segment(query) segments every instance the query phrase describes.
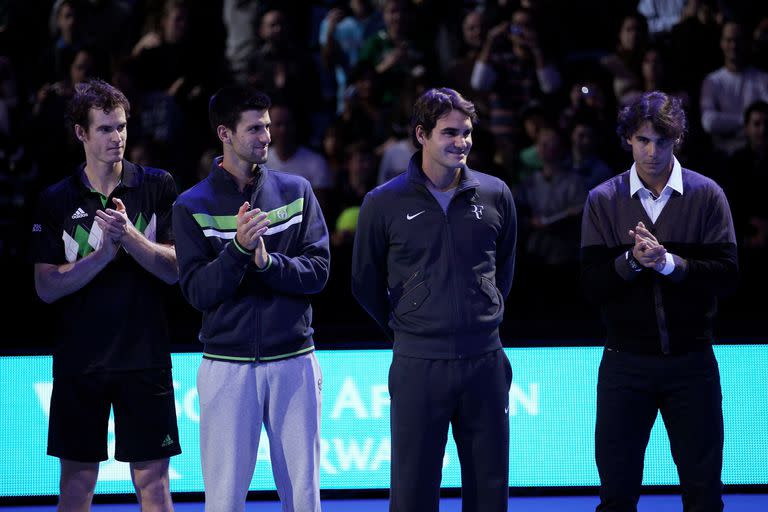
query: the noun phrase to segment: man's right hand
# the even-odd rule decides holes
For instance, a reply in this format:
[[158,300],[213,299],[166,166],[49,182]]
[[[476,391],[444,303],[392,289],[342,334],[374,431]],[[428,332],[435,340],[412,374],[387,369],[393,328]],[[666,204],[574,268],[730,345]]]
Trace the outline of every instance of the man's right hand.
[[239,245],[249,251],[255,251],[259,244],[260,238],[267,230],[270,222],[267,218],[267,213],[257,209],[249,210],[250,204],[246,201],[239,209],[237,215],[237,229],[236,238]]
[[655,269],[663,267],[666,260],[666,249],[660,244],[656,238],[645,226],[643,222],[638,222],[637,226],[633,230],[629,230],[629,234],[634,238],[635,243],[632,249],[632,255],[639,263],[645,267]]

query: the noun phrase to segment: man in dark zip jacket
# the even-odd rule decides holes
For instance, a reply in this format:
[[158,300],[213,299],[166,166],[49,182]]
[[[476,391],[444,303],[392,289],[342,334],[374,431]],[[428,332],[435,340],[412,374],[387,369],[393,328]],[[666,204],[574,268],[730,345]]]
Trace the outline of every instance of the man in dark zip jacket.
[[203,312],[203,323],[199,336],[205,350],[197,378],[200,407],[201,456],[207,511],[242,511],[254,470],[262,424],[268,433],[274,478],[284,511],[320,511],[319,489],[321,373],[314,354],[312,312],[308,296],[322,290],[328,278],[329,262],[328,232],[319,206],[307,179],[264,167],[270,139],[269,97],[248,87],[225,87],[212,96],[208,109],[211,123],[223,145],[223,156],[216,159],[208,177],[179,196],[172,212],[182,292],[191,305]]
[[599,511],[635,511],[640,494],[645,450],[657,415],[660,410],[679,475],[685,511],[721,511],[723,431],[722,400],[718,366],[712,349],[713,327],[718,295],[731,291],[737,280],[737,257],[735,237],[729,206],[722,189],[711,179],[682,167],[673,154],[685,133],[686,119],[679,100],[658,91],[644,94],[620,112],[617,131],[623,143],[632,150],[634,163],[630,170],[608,180],[591,190],[584,210],[582,233],[582,279],[587,295],[600,305],[607,336],[597,384],[596,460],[601,482]]
[[466,160],[472,144],[471,132],[476,118],[474,105],[450,88],[428,90],[416,103],[411,121],[412,137],[419,150],[413,156],[406,172],[368,193],[361,207],[353,252],[352,291],[360,303],[395,343],[390,375],[392,455],[390,511],[438,511],[442,463],[450,424],[461,461],[463,511],[507,511],[509,448],[508,394],[513,372],[502,348],[498,330],[512,282],[516,242],[516,213],[510,189],[498,179],[467,168]]

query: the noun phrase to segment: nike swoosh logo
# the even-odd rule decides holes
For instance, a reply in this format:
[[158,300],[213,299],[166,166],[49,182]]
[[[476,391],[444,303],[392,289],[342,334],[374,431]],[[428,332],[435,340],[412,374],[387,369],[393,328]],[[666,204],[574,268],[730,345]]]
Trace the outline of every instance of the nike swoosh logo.
[[419,212],[412,215],[410,214],[406,214],[406,217],[409,221],[415,218],[425,212],[425,210],[423,210]]

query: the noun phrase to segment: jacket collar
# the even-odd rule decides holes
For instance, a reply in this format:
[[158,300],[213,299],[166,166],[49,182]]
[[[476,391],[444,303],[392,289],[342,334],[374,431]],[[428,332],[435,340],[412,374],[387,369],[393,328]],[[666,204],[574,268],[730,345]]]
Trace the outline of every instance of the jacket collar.
[[[222,167],[223,156],[219,156],[214,158],[210,175],[212,180],[218,183],[224,184],[225,183],[237,190],[238,190],[238,185],[233,176]],[[257,192],[262,186],[265,180],[268,170],[265,165],[257,165],[255,173],[255,178],[254,182],[246,187],[246,190],[250,189]]]
[[[428,178],[423,171],[421,164],[423,151],[418,149],[412,156],[409,162],[408,167],[406,172],[408,180],[414,183],[427,187]],[[480,183],[476,176],[474,171],[467,167],[462,169],[459,182],[457,186],[456,193],[460,193],[470,189],[474,189],[479,187]]]

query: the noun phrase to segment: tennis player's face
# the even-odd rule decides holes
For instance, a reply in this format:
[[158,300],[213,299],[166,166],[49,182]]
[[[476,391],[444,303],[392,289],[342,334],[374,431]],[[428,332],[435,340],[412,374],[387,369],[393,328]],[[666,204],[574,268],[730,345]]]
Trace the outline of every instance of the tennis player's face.
[[109,112],[96,108],[89,109],[89,125],[87,129],[76,124],[75,130],[77,136],[83,143],[88,163],[115,164],[122,160],[126,146],[127,134],[127,123],[125,111],[121,106]]
[[270,130],[271,122],[268,110],[249,110],[241,113],[240,119],[231,135],[231,140],[233,151],[240,160],[253,164],[263,164],[267,161],[268,148],[271,141],[271,135]]
[[631,146],[637,172],[645,182],[655,182],[671,173],[673,162],[673,153],[675,142],[672,138],[658,133],[649,121],[645,121],[627,142]]
[[430,169],[444,171],[466,166],[466,160],[472,146],[472,121],[467,115],[458,110],[453,110],[437,120],[436,124],[429,135],[426,135],[421,127],[417,127],[417,135],[421,137],[421,142],[423,149],[423,163],[425,170]]

